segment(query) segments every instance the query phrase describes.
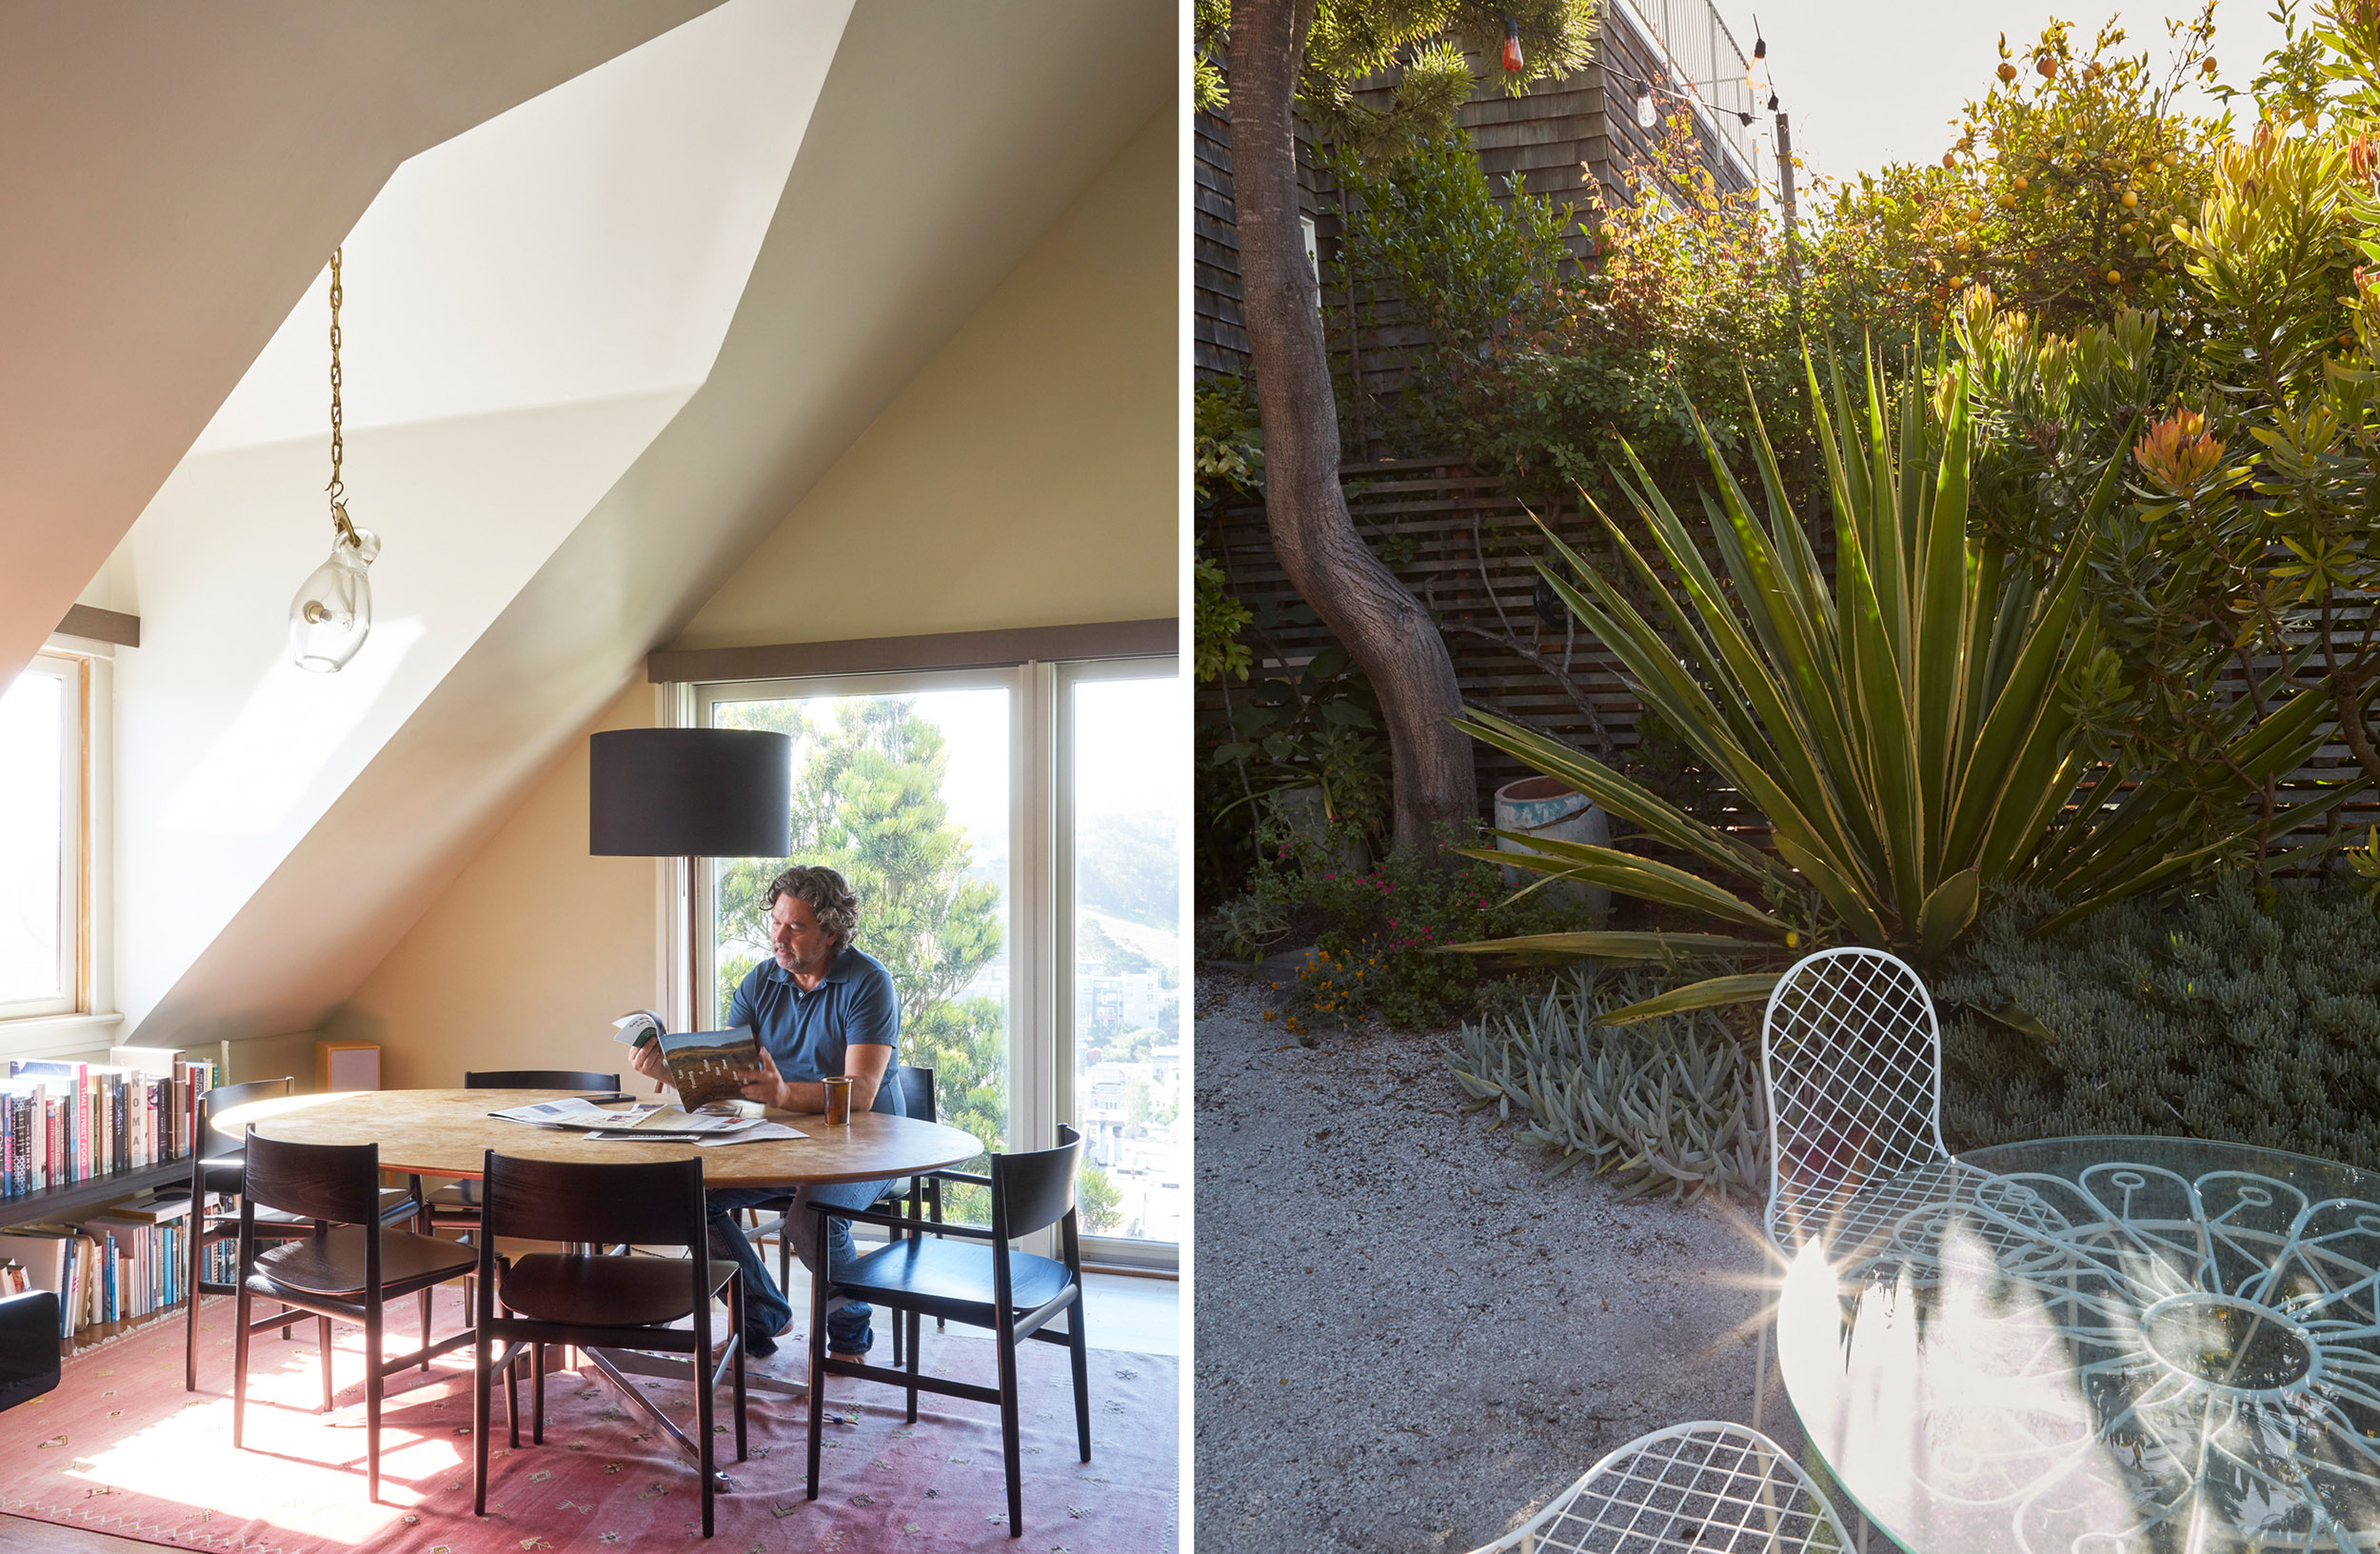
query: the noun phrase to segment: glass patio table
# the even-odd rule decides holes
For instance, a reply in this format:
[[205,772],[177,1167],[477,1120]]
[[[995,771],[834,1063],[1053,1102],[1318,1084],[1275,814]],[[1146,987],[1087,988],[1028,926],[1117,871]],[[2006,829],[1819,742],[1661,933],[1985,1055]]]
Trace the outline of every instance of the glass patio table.
[[2380,1324],[2374,1308],[2380,1259],[2380,1175],[2299,1155],[2232,1144],[2165,1138],[2090,1137],[1999,1146],[1965,1154],[1933,1203],[1908,1206],[1856,1247],[1805,1245],[1788,1270],[1776,1326],[1781,1377],[1809,1440],[1856,1507],[1901,1546],[1920,1554],[2115,1554],[2129,1550],[2380,1548]]

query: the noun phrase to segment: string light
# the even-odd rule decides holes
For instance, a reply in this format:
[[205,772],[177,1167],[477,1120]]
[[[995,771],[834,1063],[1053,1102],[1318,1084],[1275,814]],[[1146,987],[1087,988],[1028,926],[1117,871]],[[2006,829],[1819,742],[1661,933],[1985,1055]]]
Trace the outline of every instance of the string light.
[[1519,72],[1524,67],[1524,59],[1520,42],[1517,21],[1507,17],[1504,21],[1504,38],[1501,60],[1502,68],[1507,73]]

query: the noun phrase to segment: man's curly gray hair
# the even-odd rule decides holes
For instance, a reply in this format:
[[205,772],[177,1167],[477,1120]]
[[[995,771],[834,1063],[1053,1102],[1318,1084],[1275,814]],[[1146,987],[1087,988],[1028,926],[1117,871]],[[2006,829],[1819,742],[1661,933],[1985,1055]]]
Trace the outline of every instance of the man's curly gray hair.
[[849,946],[856,928],[858,899],[843,876],[833,868],[821,866],[797,866],[786,868],[774,878],[767,888],[764,909],[772,909],[779,897],[789,895],[810,906],[820,926],[834,938],[838,949]]

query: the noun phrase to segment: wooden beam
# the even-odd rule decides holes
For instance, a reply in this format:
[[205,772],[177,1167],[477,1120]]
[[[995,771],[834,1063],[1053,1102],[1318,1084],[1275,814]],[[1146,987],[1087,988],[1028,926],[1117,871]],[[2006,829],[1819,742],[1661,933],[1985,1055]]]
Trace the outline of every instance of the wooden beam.
[[999,667],[1024,663],[1163,655],[1179,650],[1179,621],[1172,617],[1160,619],[723,648],[654,651],[646,659],[647,679],[654,684],[706,683],[902,670]]
[[138,616],[80,605],[71,606],[56,629],[58,634],[137,648],[140,641],[140,622]]

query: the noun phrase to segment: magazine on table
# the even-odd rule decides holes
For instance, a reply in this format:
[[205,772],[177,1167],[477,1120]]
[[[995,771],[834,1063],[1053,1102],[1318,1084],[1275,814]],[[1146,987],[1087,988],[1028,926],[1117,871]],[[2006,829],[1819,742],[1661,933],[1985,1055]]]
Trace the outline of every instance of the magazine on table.
[[745,1027],[718,1031],[666,1034],[658,1016],[648,1010],[638,1010],[614,1022],[618,1041],[632,1047],[657,1042],[667,1071],[667,1082],[678,1091],[682,1106],[691,1111],[714,1103],[739,1100],[743,1086],[736,1074],[761,1068],[761,1050],[754,1031]]
[[759,1119],[730,1106],[716,1106],[690,1112],[679,1107],[648,1103],[633,1105],[618,1110],[602,1107],[578,1097],[490,1112],[493,1117],[554,1128],[647,1136],[657,1134],[702,1135],[729,1134],[759,1124]]
[[661,1108],[652,1103],[634,1104],[619,1111],[599,1106],[580,1096],[570,1098],[523,1106],[491,1112],[490,1116],[537,1126],[577,1129],[605,1129],[627,1127]]

